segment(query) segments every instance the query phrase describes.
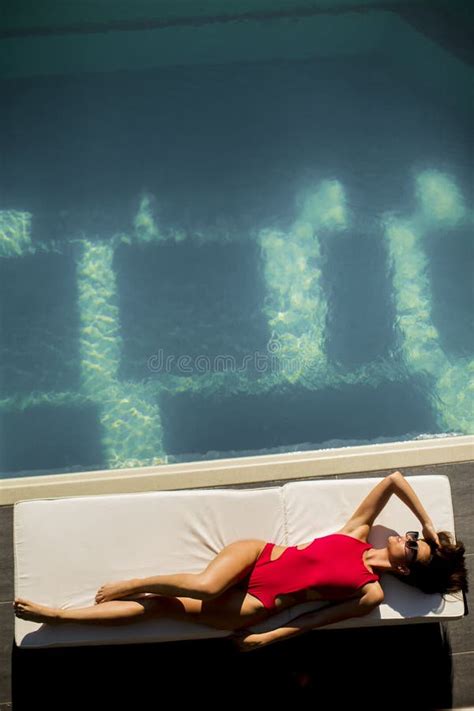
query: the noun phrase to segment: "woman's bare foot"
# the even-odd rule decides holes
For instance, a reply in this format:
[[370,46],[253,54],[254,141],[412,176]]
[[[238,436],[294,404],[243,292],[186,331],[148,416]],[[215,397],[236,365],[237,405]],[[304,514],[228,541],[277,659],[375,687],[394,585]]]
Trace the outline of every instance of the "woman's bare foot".
[[96,604],[107,602],[124,598],[133,595],[133,589],[132,591],[131,581],[121,581],[117,582],[112,582],[102,585],[99,589],[95,597]]
[[23,598],[16,598],[13,604],[15,615],[19,618],[37,622],[52,622],[60,620],[60,610],[56,608],[40,605]]

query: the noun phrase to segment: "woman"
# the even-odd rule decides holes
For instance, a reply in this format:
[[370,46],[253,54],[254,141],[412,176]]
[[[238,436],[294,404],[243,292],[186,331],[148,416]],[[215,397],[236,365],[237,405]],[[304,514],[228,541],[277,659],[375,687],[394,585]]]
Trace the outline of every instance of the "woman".
[[[97,592],[95,605],[87,608],[65,609],[46,607],[18,597],[14,603],[15,615],[23,619],[49,623],[71,622],[109,624],[113,625],[164,616],[236,631],[233,638],[239,650],[248,651],[305,631],[350,618],[367,614],[384,600],[383,591],[379,581],[381,573],[391,573],[426,592],[450,593],[469,590],[462,541],[454,542],[448,532],[436,532],[432,522],[413,489],[401,473],[397,470],[380,481],[362,502],[344,526],[334,533],[297,546],[280,546],[257,539],[240,540],[227,545],[200,574],[182,573],[107,583]],[[373,523],[394,492],[421,521],[423,538],[418,538],[417,532],[388,536],[386,547],[374,550],[367,541]],[[288,626],[253,635],[244,629],[263,621],[285,608],[312,600],[324,600],[334,603],[298,617]]]

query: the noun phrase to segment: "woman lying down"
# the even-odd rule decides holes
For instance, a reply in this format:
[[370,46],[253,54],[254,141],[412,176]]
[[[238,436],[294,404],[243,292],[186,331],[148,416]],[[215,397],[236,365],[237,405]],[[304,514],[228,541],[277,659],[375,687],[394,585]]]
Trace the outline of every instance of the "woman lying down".
[[[155,619],[162,616],[234,631],[233,638],[238,650],[249,651],[310,630],[350,618],[366,615],[383,601],[384,593],[380,581],[380,573],[390,573],[425,592],[443,594],[469,590],[463,544],[447,531],[436,532],[429,516],[415,492],[401,472],[395,471],[379,482],[361,503],[343,527],[332,533],[295,546],[281,546],[259,539],[237,540],[224,547],[201,573],[179,573],[105,583],[98,589],[94,606],[74,609],[52,608],[19,597],[14,600],[15,615],[23,619],[46,623],[128,624],[138,619]],[[384,548],[374,548],[367,542],[373,523],[394,492],[420,520],[422,536],[416,531],[388,536]],[[286,626],[261,633],[250,633],[247,628],[264,621],[288,607],[314,600],[331,601],[329,606],[298,616]]]

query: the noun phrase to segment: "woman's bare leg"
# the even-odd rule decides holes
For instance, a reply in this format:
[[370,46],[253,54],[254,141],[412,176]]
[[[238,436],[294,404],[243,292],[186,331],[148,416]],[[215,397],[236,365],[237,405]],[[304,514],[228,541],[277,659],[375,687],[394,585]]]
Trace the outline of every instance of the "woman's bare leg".
[[183,595],[202,600],[205,596],[205,590],[201,584],[201,574],[187,573],[178,573],[176,574],[164,575],[106,583],[100,587],[95,597],[96,603],[101,604],[113,600],[146,592],[168,596],[176,596]]
[[21,618],[39,622],[54,623],[69,622],[107,624],[128,624],[141,619],[151,620],[163,617],[181,621],[187,621],[229,631],[260,622],[268,617],[268,612],[262,608],[256,610],[250,596],[242,589],[228,589],[220,598],[207,601],[201,601],[186,597],[170,597],[153,595],[131,600],[112,601],[88,607],[71,609],[54,608],[32,602],[23,598],[16,598],[14,605],[16,615]]
[[131,622],[153,610],[156,615],[159,599],[145,599],[141,602],[135,601],[113,601],[83,608],[67,609],[55,608],[37,604],[23,598],[16,598],[14,604],[15,613],[17,617],[33,621],[53,623],[70,622],[106,624],[108,622],[115,624],[122,622]]
[[200,573],[180,573],[168,575],[162,575],[125,581],[107,583],[100,588],[96,596],[96,602],[101,603],[145,592],[174,597],[183,596],[200,600],[208,600],[219,596],[227,589],[239,581],[253,565],[265,546],[265,541],[258,539],[243,539],[229,544],[214,557],[205,570]]

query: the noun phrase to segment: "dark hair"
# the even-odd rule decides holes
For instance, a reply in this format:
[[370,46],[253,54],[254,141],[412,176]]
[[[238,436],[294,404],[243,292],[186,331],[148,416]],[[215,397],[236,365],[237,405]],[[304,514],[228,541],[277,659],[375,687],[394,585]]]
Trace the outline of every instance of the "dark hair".
[[418,588],[428,594],[436,593],[445,594],[463,591],[467,594],[469,586],[468,578],[464,555],[466,546],[460,541],[455,541],[453,535],[446,531],[439,531],[438,536],[440,543],[439,547],[432,541],[426,541],[430,546],[433,558],[427,563],[415,562],[409,566],[411,572],[407,575],[394,574],[401,580]]

